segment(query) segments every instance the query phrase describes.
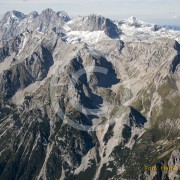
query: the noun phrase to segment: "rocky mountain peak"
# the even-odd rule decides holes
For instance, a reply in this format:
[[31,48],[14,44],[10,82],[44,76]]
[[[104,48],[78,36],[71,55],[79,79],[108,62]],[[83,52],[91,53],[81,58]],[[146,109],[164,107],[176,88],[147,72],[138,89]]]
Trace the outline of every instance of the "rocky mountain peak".
[[98,31],[104,31],[106,35],[110,37],[111,38],[116,39],[114,38],[119,38],[120,32],[118,29],[117,25],[111,20],[102,16],[94,14],[90,14],[89,16],[82,17],[78,17],[69,22],[68,25],[72,30],[77,31],[91,31],[89,32]]
[[127,19],[125,21],[124,19],[124,23],[128,25],[129,26],[133,26],[137,28],[145,26],[151,26],[151,24],[145,22],[136,18],[137,17],[132,16]]
[[133,25],[133,24],[137,23],[137,21],[136,17],[132,16],[128,18],[127,21],[128,23]]
[[44,10],[43,10],[40,15],[40,17],[42,17],[46,19],[47,20],[49,20],[53,18],[56,18],[56,12],[49,8],[48,8]]
[[14,19],[21,20],[25,18],[26,17],[24,13],[17,11],[13,10],[9,12],[10,17]]
[[46,8],[48,9],[43,10],[41,14],[54,14],[56,12],[52,9],[50,8]]
[[25,18],[25,17],[24,13],[17,11],[14,10],[10,12],[12,18],[21,20],[21,19]]
[[24,14],[24,13],[18,11],[12,10],[13,11],[9,11],[6,13],[5,14],[1,20],[0,22],[1,24],[9,22],[13,20],[14,21],[18,21],[16,20],[20,21],[26,17]]
[[59,17],[65,22],[67,22],[71,20],[71,19],[68,14],[64,11],[60,11],[56,13],[58,17]]
[[34,11],[32,12],[28,15],[30,19],[31,18],[35,18],[39,16],[38,12]]
[[32,12],[28,15],[24,15],[23,13],[16,11],[7,12],[4,16],[0,22],[0,29],[2,33],[0,35],[1,40],[7,39],[13,36],[19,35],[19,34],[24,32],[27,30],[32,31],[36,30],[42,32],[46,30],[47,29],[53,29],[55,26],[58,30],[58,28],[62,28],[63,24],[70,20],[70,18],[67,14],[66,12],[62,11],[56,13],[56,12],[49,8],[47,9],[46,9],[40,14],[34,11]]

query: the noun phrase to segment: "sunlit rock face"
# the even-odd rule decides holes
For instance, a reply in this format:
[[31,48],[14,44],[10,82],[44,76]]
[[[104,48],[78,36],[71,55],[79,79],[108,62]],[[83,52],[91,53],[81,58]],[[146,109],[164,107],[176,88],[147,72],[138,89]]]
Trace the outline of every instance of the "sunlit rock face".
[[71,19],[64,11],[56,12],[48,8],[40,14],[33,12],[28,15],[15,11],[6,13],[0,23],[0,113],[0,179],[69,179],[98,179],[102,180],[113,179],[179,179],[179,169],[165,170],[165,167],[178,168],[180,156],[179,150],[180,140],[180,117],[179,113],[180,105],[180,45],[178,41],[178,31],[174,32],[159,26],[151,25],[138,20],[133,17],[125,21],[116,22],[104,17],[92,14],[88,16]]

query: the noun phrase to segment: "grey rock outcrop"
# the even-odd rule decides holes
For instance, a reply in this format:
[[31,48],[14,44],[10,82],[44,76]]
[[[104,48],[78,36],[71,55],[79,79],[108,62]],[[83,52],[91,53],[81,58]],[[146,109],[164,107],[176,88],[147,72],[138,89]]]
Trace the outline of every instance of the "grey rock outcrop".
[[96,14],[91,14],[91,15],[83,17],[79,17],[75,19],[67,25],[69,26],[75,31],[104,31],[106,35],[113,39],[115,38],[119,38],[120,34],[120,31],[118,29],[116,24],[115,24],[109,19],[102,16],[94,15]]
[[64,23],[69,21],[70,19],[66,12],[62,11],[57,12],[57,13],[51,9],[46,9],[40,14],[39,14],[36,12],[32,12],[28,15],[24,15],[24,14],[17,11],[13,11],[6,13],[0,22],[0,29],[1,33],[0,34],[0,38],[1,40],[5,40],[13,36],[16,36],[26,31],[38,31],[43,32],[48,29],[52,29],[55,27],[61,27],[65,24]]

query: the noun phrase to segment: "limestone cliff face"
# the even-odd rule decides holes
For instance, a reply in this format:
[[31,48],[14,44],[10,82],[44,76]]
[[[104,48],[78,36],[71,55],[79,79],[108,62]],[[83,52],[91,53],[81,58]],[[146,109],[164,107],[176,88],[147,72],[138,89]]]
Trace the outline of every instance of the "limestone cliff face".
[[[10,39],[2,40],[0,47],[0,173],[0,179],[98,179],[172,179],[179,178],[179,171],[162,171],[161,166],[179,166],[180,124],[180,117],[179,113],[180,105],[180,46],[177,41],[166,38],[158,38],[152,42],[125,42],[110,36],[106,39],[102,39],[90,44],[82,42],[70,43],[66,41],[67,30],[63,30],[64,35],[54,30],[54,28],[50,28],[45,31],[28,31],[24,29],[19,35],[10,35]],[[82,24],[71,26],[77,31],[96,31],[101,30],[110,33],[114,32],[108,28],[102,28],[106,20],[95,15],[91,15],[80,20]],[[32,13],[33,18],[43,17],[47,20],[48,26],[54,27],[58,25],[51,20],[58,16],[65,22],[70,21],[66,13],[57,14],[50,10],[46,10],[40,15]],[[144,166],[158,166],[157,171],[145,171]],[[15,13],[18,19],[28,18],[20,13]],[[116,32],[116,28],[113,24],[111,28]],[[70,28],[72,23],[67,23]]]
[[84,17],[79,17],[73,20],[67,24],[73,29],[71,30],[78,31],[101,31],[101,30],[105,32],[107,36],[109,36],[111,38],[119,38],[119,37],[121,33],[116,24],[112,21],[109,19],[102,16],[94,15],[96,14],[91,14],[91,15]]
[[26,31],[34,31],[39,30],[37,31],[43,32],[48,29],[52,29],[58,27],[62,27],[64,23],[69,21],[70,19],[66,12],[62,11],[56,12],[51,9],[46,9],[40,14],[39,14],[36,12],[32,12],[28,15],[24,15],[23,13],[16,11],[7,12],[4,16],[0,22],[0,32],[1,30],[0,36],[1,40],[5,40],[10,38],[12,36],[16,36]]

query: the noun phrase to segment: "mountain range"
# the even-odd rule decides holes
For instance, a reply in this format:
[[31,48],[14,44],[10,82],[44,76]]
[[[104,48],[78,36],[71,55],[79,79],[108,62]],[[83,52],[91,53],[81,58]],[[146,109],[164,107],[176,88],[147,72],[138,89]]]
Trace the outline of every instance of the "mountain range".
[[[126,20],[115,21],[99,15],[79,16],[71,19],[65,11],[56,12],[51,9],[46,9],[40,14],[33,12],[27,15],[17,11],[7,12],[0,21],[0,158],[0,179],[5,180],[84,180],[108,180],[112,179],[143,180],[180,179],[180,174],[180,84],[180,31],[171,27],[156,25],[144,22],[133,17]],[[175,169],[170,170],[171,166]]]

